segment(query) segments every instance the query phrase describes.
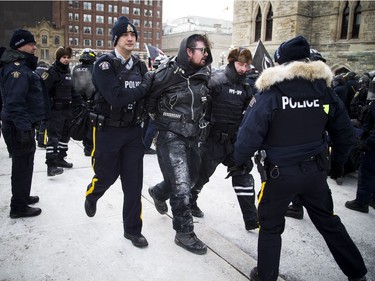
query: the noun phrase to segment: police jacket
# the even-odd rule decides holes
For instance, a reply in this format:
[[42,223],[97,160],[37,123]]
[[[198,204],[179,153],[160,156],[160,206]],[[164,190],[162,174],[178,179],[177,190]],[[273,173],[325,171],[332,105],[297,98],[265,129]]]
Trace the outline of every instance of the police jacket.
[[58,61],[55,61],[52,65],[48,70],[47,73],[42,74],[42,78],[44,79],[50,98],[55,102],[66,102],[68,103],[72,101],[72,97],[74,90],[69,65],[65,65]]
[[87,63],[83,62],[83,63],[77,65],[73,68],[72,75],[73,85],[76,92],[86,101],[90,100],[94,98],[93,96],[95,89],[95,88],[92,81],[92,76],[93,64],[91,63]]
[[369,105],[367,105],[366,113],[365,114],[364,119],[364,123],[362,127],[363,131],[364,131],[361,137],[361,138],[364,143],[366,149],[371,150],[374,154],[375,148],[375,101],[371,101]]
[[130,59],[125,63],[115,56],[115,51],[102,56],[95,62],[93,72],[93,81],[96,91],[94,101],[95,104],[94,109],[96,113],[103,115],[111,120],[111,122],[118,122],[119,126],[124,122],[128,123],[129,121],[134,125],[141,122],[141,117],[143,114],[143,109],[140,105],[146,93],[146,89],[140,86],[143,75],[147,72],[147,68],[141,60],[136,56],[132,55]]
[[34,72],[36,67],[37,57],[30,54],[14,50],[5,50],[0,59],[0,65],[2,65],[0,72],[0,86],[3,103],[2,120],[7,121],[12,121],[17,130],[24,131],[31,131],[34,124],[47,118],[50,110],[48,97],[46,92],[42,85],[40,76]]
[[321,61],[303,62],[297,61],[266,69],[257,80],[256,85],[260,91],[250,103],[239,130],[236,143],[234,156],[237,164],[245,163],[258,149],[264,149],[267,154],[267,158],[273,165],[292,165],[308,159],[322,153],[327,147],[326,130],[334,148],[332,157],[335,162],[344,164],[355,141],[354,131],[344,105],[330,87],[333,75],[329,67]]
[[212,58],[210,50],[204,67],[200,68],[193,68],[188,61],[187,52],[187,37],[181,43],[177,57],[173,57],[163,62],[154,73],[154,78],[151,90],[146,99],[146,107],[149,113],[153,113],[155,128],[163,130],[168,130],[185,137],[196,137],[199,132],[199,121],[203,118],[206,106],[208,90],[207,84],[210,77],[210,70],[208,66],[212,63]]
[[211,120],[212,127],[223,132],[233,134],[237,131],[243,116],[243,113],[247,107],[252,97],[251,89],[247,83],[246,85],[246,76],[238,74],[233,63],[229,63],[226,67],[224,71],[218,71],[213,74],[208,84],[210,91],[210,104],[207,119]]

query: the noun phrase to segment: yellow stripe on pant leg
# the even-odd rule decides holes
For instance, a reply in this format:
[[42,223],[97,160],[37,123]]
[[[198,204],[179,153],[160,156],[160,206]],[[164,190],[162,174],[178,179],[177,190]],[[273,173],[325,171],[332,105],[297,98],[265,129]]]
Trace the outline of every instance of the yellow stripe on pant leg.
[[99,179],[95,177],[92,179],[91,186],[89,189],[89,190],[86,191],[86,197],[94,191],[95,185],[95,184],[98,180]]

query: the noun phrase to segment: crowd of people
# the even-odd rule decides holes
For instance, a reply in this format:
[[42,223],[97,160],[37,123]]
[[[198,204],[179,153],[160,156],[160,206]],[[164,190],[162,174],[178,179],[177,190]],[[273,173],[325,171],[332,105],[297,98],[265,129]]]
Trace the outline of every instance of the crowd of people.
[[[225,68],[212,72],[211,43],[206,35],[192,34],[182,40],[177,55],[164,59],[151,71],[134,51],[138,37],[136,27],[123,15],[115,23],[112,29],[113,50],[97,58],[94,50],[84,49],[80,55],[80,64],[71,71],[69,65],[73,50],[69,47],[58,47],[52,66],[37,64],[36,43],[33,35],[25,29],[17,29],[10,40],[10,49],[0,48],[0,86],[2,101],[2,131],[12,162],[10,215],[13,219],[40,215],[42,210],[31,206],[39,201],[39,196],[30,196],[36,145],[46,148],[47,176],[57,176],[74,165],[66,161],[72,119],[83,111],[87,112],[87,130],[83,137],[84,155],[91,157],[94,175],[88,182],[84,205],[88,218],[96,215],[98,201],[120,176],[123,195],[123,234],[135,247],[146,248],[149,243],[142,233],[142,215],[143,157],[145,153],[156,154],[163,179],[148,190],[158,212],[163,215],[168,212],[168,201],[171,208],[175,243],[190,252],[201,255],[207,253],[207,247],[194,231],[193,217],[203,217],[204,213],[198,206],[199,193],[220,164],[225,165],[241,210],[246,230],[251,231],[259,228],[257,267],[251,270],[250,280],[277,280],[279,273],[281,238],[285,225],[285,216],[303,219],[303,206],[307,211],[312,221],[324,238],[335,260],[349,280],[365,281],[367,270],[361,255],[338,216],[334,213],[327,175],[341,185],[345,174],[358,170],[358,185],[356,198],[345,203],[345,207],[368,214],[370,206],[374,207],[375,168],[375,85],[374,72],[357,75],[353,72],[334,76],[324,59],[302,36],[295,37],[279,45],[274,57],[276,65],[259,73],[251,72],[252,55],[249,49],[238,47],[229,52]],[[262,180],[257,205],[252,171],[255,162]],[[156,151],[149,148],[155,137]]]

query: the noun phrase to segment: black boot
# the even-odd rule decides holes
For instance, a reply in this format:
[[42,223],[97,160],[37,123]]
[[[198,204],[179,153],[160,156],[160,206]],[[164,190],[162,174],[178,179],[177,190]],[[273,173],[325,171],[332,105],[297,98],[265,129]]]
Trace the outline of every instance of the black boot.
[[286,217],[289,217],[297,219],[302,220],[303,218],[304,213],[303,208],[302,206],[296,206],[290,205],[287,210],[285,214]]
[[166,214],[168,211],[168,207],[165,201],[163,201],[156,199],[153,193],[153,187],[150,187],[148,190],[149,194],[153,200],[154,202],[155,207],[160,214]]
[[28,206],[24,207],[26,208],[18,209],[11,209],[10,214],[10,218],[17,219],[15,218],[28,217],[32,217],[40,215],[42,210],[40,208],[36,208]]
[[258,273],[257,267],[254,267],[251,272],[250,275],[250,281],[262,281],[259,276]]
[[207,246],[200,240],[199,240],[194,232],[188,233],[181,233],[177,232],[175,238],[175,243],[179,246],[193,253],[201,255],[205,254],[207,251]]
[[73,164],[68,162],[63,159],[59,159],[55,162],[57,166],[57,167],[68,168],[72,168],[73,166]]
[[347,207],[349,209],[365,213],[368,213],[369,211],[369,206],[367,205],[359,205],[356,200],[351,200],[353,201],[348,201],[345,203],[345,207]]
[[27,199],[27,204],[30,205],[31,205],[35,204],[39,202],[39,197],[37,196],[29,196],[28,201]]
[[259,224],[257,220],[248,220],[250,221],[245,221],[245,229],[249,231],[249,230],[253,230],[259,228]]
[[53,176],[62,174],[64,172],[63,168],[58,167],[54,165],[48,165],[47,168],[47,175],[49,176]]
[[192,216],[197,217],[204,217],[204,212],[198,207],[196,202],[195,202],[191,204],[191,210]]

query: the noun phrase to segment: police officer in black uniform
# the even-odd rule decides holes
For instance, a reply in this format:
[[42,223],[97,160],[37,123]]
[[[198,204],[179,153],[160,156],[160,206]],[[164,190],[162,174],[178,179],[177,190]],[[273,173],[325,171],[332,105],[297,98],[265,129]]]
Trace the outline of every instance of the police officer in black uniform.
[[355,199],[345,203],[345,206],[349,209],[365,213],[369,213],[369,205],[375,208],[375,166],[375,78],[373,78],[369,85],[367,96],[367,101],[362,110],[362,118],[360,118],[362,122],[361,128],[363,132],[361,136],[361,150],[358,174],[358,185]]
[[331,194],[327,181],[327,169],[329,165],[326,131],[328,132],[335,154],[331,163],[333,171],[342,170],[345,162],[355,141],[354,131],[344,105],[330,87],[333,75],[329,67],[322,61],[309,61],[310,46],[304,37],[298,36],[281,44],[275,54],[275,62],[281,65],[264,70],[256,83],[259,93],[251,102],[238,133],[234,155],[237,165],[244,165],[257,150],[266,151],[264,166],[259,165],[260,171],[266,171],[261,190],[258,196],[258,217],[260,225],[258,244],[258,265],[251,271],[250,280],[274,281],[278,279],[281,245],[281,238],[285,225],[285,213],[290,202],[297,195],[306,209],[313,223],[324,238],[335,260],[349,280],[366,280],[367,270],[361,255],[338,216],[334,214]]
[[[233,155],[234,147],[237,131],[243,116],[243,113],[247,107],[252,97],[251,87],[245,83],[247,70],[252,61],[252,56],[250,50],[243,48],[234,48],[228,55],[228,64],[223,71],[219,70],[214,73],[209,81],[210,97],[211,97],[209,109],[205,117],[209,124],[207,128],[208,139],[203,141],[200,145],[201,157],[201,164],[199,170],[199,178],[192,189],[191,210],[193,216],[199,217],[203,217],[204,213],[200,209],[197,204],[198,195],[211,176],[215,171],[217,166],[222,163],[230,170],[235,166]],[[254,203],[255,197],[253,176],[241,170],[236,173],[232,173],[232,184],[240,206],[245,224],[247,230],[258,228],[257,211]],[[246,165],[251,166],[251,162]]]
[[[82,98],[85,103],[86,109],[92,110],[94,97],[95,88],[92,81],[92,75],[93,65],[96,60],[96,55],[94,51],[89,48],[84,48],[80,54],[79,60],[81,63],[77,65],[73,68],[72,74],[73,84],[75,90]],[[93,146],[92,139],[92,135],[91,129],[83,140],[84,152],[85,156],[91,156]]]
[[10,46],[12,50],[5,50],[0,59],[1,70],[0,75],[0,86],[3,103],[2,117],[4,136],[12,154],[12,172],[11,176],[12,196],[10,206],[10,217],[14,218],[38,216],[41,212],[40,208],[29,207],[39,201],[39,196],[30,196],[34,163],[35,147],[35,127],[38,122],[47,118],[49,108],[48,97],[42,85],[40,76],[33,71],[36,69],[38,58],[34,56],[36,49],[36,43],[34,37],[28,30],[23,29],[19,29],[14,32],[10,41]]
[[64,173],[62,168],[72,168],[73,164],[68,162],[64,159],[67,155],[68,147],[68,143],[70,139],[69,128],[73,115],[73,107],[77,108],[81,105],[82,101],[81,97],[74,91],[71,74],[69,66],[69,61],[72,55],[72,49],[69,47],[59,47],[55,53],[56,60],[48,70],[48,71],[42,74],[42,78],[44,79],[51,102],[51,114],[46,125],[48,139],[46,149],[47,176],[54,176]]
[[149,88],[147,81],[147,67],[138,56],[132,55],[138,36],[136,28],[126,17],[122,16],[114,25],[112,31],[115,50],[100,57],[94,65],[93,74],[93,80],[96,90],[94,101],[94,114],[91,114],[90,119],[93,125],[94,144],[93,157],[93,167],[95,174],[87,188],[85,204],[85,212],[90,218],[95,215],[97,201],[116,180],[120,176],[124,195],[123,210],[124,237],[128,239],[137,247],[145,247],[149,244],[146,239],[141,233],[143,221],[141,215],[142,206],[141,195],[143,176],[143,164],[144,148],[142,140],[142,130],[141,126],[144,116],[143,104],[142,100]]

